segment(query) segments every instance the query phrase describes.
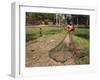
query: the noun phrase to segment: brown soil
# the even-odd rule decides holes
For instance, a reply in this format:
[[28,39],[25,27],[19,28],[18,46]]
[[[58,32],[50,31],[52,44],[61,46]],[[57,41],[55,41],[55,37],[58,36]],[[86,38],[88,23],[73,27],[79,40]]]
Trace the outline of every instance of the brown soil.
[[[67,60],[66,60],[62,63],[63,62],[58,62],[55,60],[49,57],[49,52],[48,51],[55,47],[56,45],[57,47],[57,43],[58,45],[60,41],[61,43],[61,41],[64,37],[64,35],[62,34],[55,34],[57,35],[49,36],[44,36],[39,38],[35,41],[30,41],[26,43],[26,67],[31,67],[46,66],[53,66],[62,65],[66,65],[70,64],[71,65],[75,64],[74,58],[72,57],[73,55],[69,53],[67,54],[69,58],[67,58]],[[59,53],[57,54],[62,55],[57,57],[59,60],[66,59],[66,58],[63,57],[66,55],[64,55],[59,52]],[[55,57],[58,55],[54,54]]]

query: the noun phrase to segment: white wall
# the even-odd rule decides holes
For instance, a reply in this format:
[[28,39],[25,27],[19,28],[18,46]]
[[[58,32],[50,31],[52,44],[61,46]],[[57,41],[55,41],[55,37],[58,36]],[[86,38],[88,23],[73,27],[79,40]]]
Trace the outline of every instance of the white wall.
[[[1,9],[0,14],[0,55],[1,53],[0,60],[0,80],[14,80],[13,78],[9,76],[11,68],[10,70],[11,61],[10,63],[11,59],[11,2],[16,1],[32,2],[36,4],[37,4],[41,5],[39,4],[54,5],[74,5],[81,6],[81,5],[89,7],[87,6],[93,6],[97,7],[98,10],[97,13],[98,11],[97,16],[97,27],[96,25],[97,29],[96,31],[98,34],[96,46],[98,46],[97,50],[96,48],[96,54],[98,51],[97,59],[98,57],[98,69],[97,67],[98,72],[97,73],[85,74],[72,74],[72,75],[70,74],[58,76],[53,76],[51,77],[47,76],[43,76],[37,77],[37,76],[30,78],[20,78],[23,80],[98,80],[100,79],[99,75],[100,71],[99,66],[100,68],[100,61],[99,63],[100,59],[99,57],[100,55],[99,47],[100,41],[100,30],[99,32],[100,28],[100,25],[99,20],[100,22],[100,17],[99,12],[100,14],[100,9],[99,0],[1,0],[0,3],[0,11]],[[18,80],[20,80],[19,78]]]

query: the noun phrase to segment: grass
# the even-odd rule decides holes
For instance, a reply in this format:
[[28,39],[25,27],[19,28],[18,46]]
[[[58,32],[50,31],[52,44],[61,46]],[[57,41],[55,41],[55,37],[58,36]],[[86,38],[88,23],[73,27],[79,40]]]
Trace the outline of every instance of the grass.
[[[78,64],[89,64],[89,28],[76,28],[74,34],[74,39],[76,44],[80,47],[80,51],[81,53],[80,52],[81,57],[77,57],[75,60],[75,63]],[[62,28],[64,27],[59,28],[61,27],[57,28],[59,27],[43,27],[42,29],[42,33],[43,37],[45,34],[45,36],[54,35],[59,33],[60,34],[65,34],[66,31]],[[26,41],[35,40],[39,38],[40,36],[41,38],[40,32],[40,28],[26,28]]]
[[76,43],[80,48],[80,57],[77,57],[75,61],[77,65],[78,64],[89,64],[89,28],[78,28],[75,30],[74,37]]
[[79,57],[77,57],[75,61],[77,65],[78,64],[89,64],[89,40],[87,40],[87,39],[76,36],[74,37],[75,41],[80,48],[80,53]]
[[89,39],[89,28],[76,28],[75,33],[76,36],[87,39],[88,41]]
[[39,29],[37,28],[26,28],[26,41],[34,40],[38,38],[39,37],[40,37],[38,33],[39,33]]
[[63,28],[51,27],[43,27],[42,30],[41,34],[40,33],[40,28],[26,28],[26,41],[34,40],[42,36],[41,35],[42,34],[43,35],[53,35],[59,33],[63,33],[64,32]]

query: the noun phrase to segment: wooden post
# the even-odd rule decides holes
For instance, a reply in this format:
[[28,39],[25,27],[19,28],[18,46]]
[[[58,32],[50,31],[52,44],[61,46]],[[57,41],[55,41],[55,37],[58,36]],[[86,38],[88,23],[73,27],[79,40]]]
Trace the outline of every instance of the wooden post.
[[42,28],[40,26],[40,37],[42,37]]

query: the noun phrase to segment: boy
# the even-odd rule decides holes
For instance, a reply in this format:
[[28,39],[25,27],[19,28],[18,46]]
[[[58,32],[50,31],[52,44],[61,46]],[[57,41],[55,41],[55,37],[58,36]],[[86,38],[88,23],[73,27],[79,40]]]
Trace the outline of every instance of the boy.
[[69,32],[71,32],[75,30],[75,28],[73,22],[70,22],[67,24],[68,25],[63,28]]

